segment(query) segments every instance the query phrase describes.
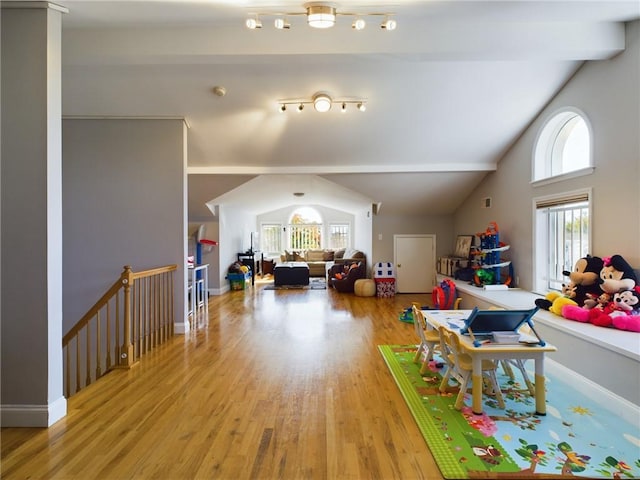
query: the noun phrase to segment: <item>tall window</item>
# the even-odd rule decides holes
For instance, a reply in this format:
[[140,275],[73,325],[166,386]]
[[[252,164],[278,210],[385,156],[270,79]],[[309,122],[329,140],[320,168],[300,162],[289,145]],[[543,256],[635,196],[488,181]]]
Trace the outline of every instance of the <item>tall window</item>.
[[533,172],[533,181],[537,181],[580,171],[592,166],[590,130],[583,114],[573,109],[567,109],[555,114],[546,122],[537,139],[534,153]]
[[535,199],[535,264],[536,268],[535,291],[544,292],[550,290],[561,290],[563,282],[568,282],[562,271],[572,271],[575,264],[579,259],[590,253],[591,240],[590,222],[591,210],[591,191],[579,191],[564,195]]
[[319,213],[314,209],[310,207],[301,207],[294,212],[291,218],[288,235],[288,240],[289,246],[292,250],[311,249],[321,248],[322,242],[322,219]]
[[329,243],[328,247],[333,249],[346,248],[350,247],[350,225],[347,223],[331,223],[329,226]]
[[260,247],[263,252],[269,255],[278,255],[282,251],[281,244],[281,240],[282,236],[281,233],[283,229],[281,224],[262,224],[261,229],[261,243]]

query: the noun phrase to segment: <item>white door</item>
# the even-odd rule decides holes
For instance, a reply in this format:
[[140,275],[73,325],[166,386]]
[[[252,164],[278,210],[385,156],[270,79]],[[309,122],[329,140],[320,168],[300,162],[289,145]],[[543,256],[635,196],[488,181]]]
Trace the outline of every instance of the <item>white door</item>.
[[396,266],[396,292],[401,293],[430,293],[437,282],[436,277],[436,236],[431,234],[423,235],[394,235],[394,262]]

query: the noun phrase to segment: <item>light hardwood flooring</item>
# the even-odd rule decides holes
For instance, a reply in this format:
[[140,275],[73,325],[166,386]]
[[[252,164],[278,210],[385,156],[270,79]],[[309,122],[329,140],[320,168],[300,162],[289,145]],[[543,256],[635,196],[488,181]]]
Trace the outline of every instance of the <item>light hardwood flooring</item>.
[[430,294],[397,295],[393,298],[358,297],[329,290],[266,291],[259,282],[252,288],[209,298],[209,317],[197,330],[175,338],[144,357],[132,370],[112,372],[68,400],[68,415],[48,429],[1,429],[1,478],[6,479],[353,479],[442,479],[441,474],[377,348],[378,344],[416,343],[412,325],[398,321],[399,312],[413,301],[430,304]]

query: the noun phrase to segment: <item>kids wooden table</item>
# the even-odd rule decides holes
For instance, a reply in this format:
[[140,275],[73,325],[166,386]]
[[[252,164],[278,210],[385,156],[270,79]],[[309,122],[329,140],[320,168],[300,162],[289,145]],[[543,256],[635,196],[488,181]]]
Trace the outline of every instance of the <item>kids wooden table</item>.
[[481,341],[479,346],[474,345],[474,339],[469,335],[464,335],[459,332],[464,325],[464,320],[471,314],[471,310],[422,310],[428,325],[432,328],[437,330],[441,325],[459,336],[461,347],[472,357],[472,410],[474,414],[482,415],[482,392],[483,388],[482,375],[482,360],[534,359],[535,363],[535,406],[537,415],[546,415],[546,398],[544,368],[544,354],[558,350],[551,344],[540,345],[537,338],[526,334],[521,334],[521,343],[506,344]]

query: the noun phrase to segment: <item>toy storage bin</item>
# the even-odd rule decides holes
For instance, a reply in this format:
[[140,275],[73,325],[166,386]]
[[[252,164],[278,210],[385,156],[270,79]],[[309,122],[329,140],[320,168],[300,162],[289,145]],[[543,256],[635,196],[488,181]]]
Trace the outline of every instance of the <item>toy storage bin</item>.
[[230,290],[245,290],[246,286],[250,284],[251,277],[251,273],[229,273],[226,278],[230,281]]
[[374,265],[373,274],[376,286],[376,296],[380,298],[386,298],[395,296],[396,289],[395,282],[395,268],[393,263],[385,262],[379,262]]

